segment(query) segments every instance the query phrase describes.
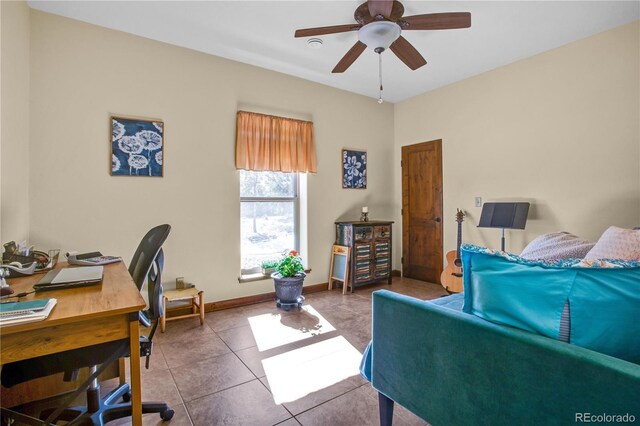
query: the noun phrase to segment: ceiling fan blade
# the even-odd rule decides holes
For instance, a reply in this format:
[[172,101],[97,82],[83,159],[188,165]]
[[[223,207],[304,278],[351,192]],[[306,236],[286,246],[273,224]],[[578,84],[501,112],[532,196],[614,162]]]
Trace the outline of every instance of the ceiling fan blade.
[[[454,13],[437,13],[411,16],[402,18],[399,23],[403,30],[433,30],[452,29],[469,28],[471,25],[471,14],[468,12],[458,12]],[[402,22],[404,22],[409,25],[403,25]]]
[[369,9],[370,15],[375,18],[377,15],[381,15],[388,19],[391,14],[393,6],[393,0],[368,0],[367,4]]
[[391,44],[390,48],[395,55],[410,68],[413,70],[415,70],[427,64],[426,60],[422,56],[404,37],[400,36],[393,44]]
[[365,44],[359,41],[357,41],[354,45],[337,64],[332,71],[332,73],[341,73],[347,70],[358,57],[363,53],[366,48]]
[[306,37],[338,33],[347,32],[357,30],[362,26],[358,24],[347,24],[343,25],[332,26],[301,29],[296,30],[295,35],[296,38],[301,37]]

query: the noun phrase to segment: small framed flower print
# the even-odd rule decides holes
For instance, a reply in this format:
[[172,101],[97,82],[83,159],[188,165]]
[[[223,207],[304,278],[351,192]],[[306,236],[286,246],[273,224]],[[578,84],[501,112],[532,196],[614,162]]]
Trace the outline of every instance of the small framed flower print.
[[343,174],[342,185],[343,188],[366,189],[367,185],[367,174],[366,170],[367,166],[367,155],[366,151],[361,151],[346,149],[342,149],[342,176]]
[[140,176],[163,177],[164,125],[162,121],[129,118],[112,116],[111,121],[112,134],[111,139],[111,176]]

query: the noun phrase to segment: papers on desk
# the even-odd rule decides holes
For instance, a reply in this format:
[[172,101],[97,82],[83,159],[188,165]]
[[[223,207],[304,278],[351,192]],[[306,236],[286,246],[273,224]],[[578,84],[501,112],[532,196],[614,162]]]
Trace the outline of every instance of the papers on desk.
[[39,321],[41,321],[47,318],[58,301],[54,298],[49,299],[41,299],[23,302],[13,302],[0,305],[0,327],[17,324]]

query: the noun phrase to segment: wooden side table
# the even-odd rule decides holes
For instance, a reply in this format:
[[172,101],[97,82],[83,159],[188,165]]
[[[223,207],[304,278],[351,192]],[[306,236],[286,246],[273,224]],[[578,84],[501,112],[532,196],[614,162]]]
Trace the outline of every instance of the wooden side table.
[[[160,322],[161,328],[161,332],[165,331],[167,321],[168,321],[199,316],[201,325],[204,325],[204,292],[199,290],[195,287],[184,289],[168,290],[163,293],[163,315]],[[179,301],[181,300],[190,300],[191,304],[191,314],[188,314],[167,318],[168,311],[185,308],[183,306],[167,308],[167,302]]]

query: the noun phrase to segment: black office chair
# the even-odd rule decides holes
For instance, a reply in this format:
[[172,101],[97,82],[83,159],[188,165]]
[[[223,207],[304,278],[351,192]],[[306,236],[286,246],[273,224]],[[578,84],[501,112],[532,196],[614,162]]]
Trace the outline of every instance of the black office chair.
[[[135,252],[130,263],[128,271],[136,285],[138,290],[142,291],[145,281],[153,271],[152,264],[147,259],[155,259],[160,250],[162,245],[167,238],[171,231],[171,226],[167,224],[163,224],[153,228],[145,234]],[[143,325],[147,327],[151,326],[151,319],[147,316],[145,312],[141,312],[140,321]],[[160,305],[162,305],[162,299],[160,296]]]
[[145,234],[135,252],[130,263],[128,271],[139,290],[141,290],[151,270],[152,262],[148,259],[154,259],[160,250],[164,242],[167,238],[171,230],[171,225],[165,224],[153,228]]
[[[82,367],[91,367],[91,376],[71,394],[67,397],[63,406],[55,409],[44,410],[40,415],[40,420],[21,414],[2,409],[2,415],[32,425],[50,424],[60,420],[69,421],[68,425],[85,424],[101,425],[114,419],[131,416],[132,412],[130,388],[128,384],[123,384],[101,399],[97,377],[112,363],[119,358],[130,355],[128,339],[120,340],[8,364],[3,367],[0,380],[3,386],[8,387],[36,378],[65,371],[65,379],[70,378],[70,372]],[[146,368],[148,368],[152,347],[152,342],[159,320],[162,315],[162,290],[161,278],[164,261],[164,256],[161,246],[168,236],[171,229],[169,225],[161,225],[149,231],[136,251],[130,269],[139,274],[141,270],[146,272],[136,283],[140,289],[148,276],[148,290],[149,308],[140,314],[139,319],[146,326],[153,324],[149,337],[140,336],[140,355],[146,357]],[[142,413],[159,413],[162,420],[170,420],[175,412],[165,403],[147,403],[142,404]],[[86,389],[88,406],[64,408]],[[121,398],[124,402],[118,403]]]

